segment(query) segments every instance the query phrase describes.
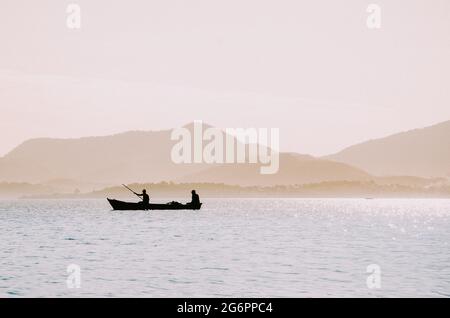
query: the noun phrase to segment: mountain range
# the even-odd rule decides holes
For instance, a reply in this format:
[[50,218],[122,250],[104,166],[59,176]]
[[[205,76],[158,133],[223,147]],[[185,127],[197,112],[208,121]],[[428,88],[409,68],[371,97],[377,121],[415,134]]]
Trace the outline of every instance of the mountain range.
[[[381,184],[424,185],[441,182],[450,176],[450,121],[426,128],[413,130],[351,146],[338,153],[321,158],[293,153],[280,153],[280,168],[277,174],[269,175],[260,175],[259,164],[175,164],[171,159],[170,154],[175,142],[170,139],[171,130],[153,131],[132,131],[110,136],[63,139],[39,138],[26,141],[0,159],[0,182],[24,182],[51,185],[55,188],[67,190],[78,188],[92,190],[111,185],[136,182],[142,183],[168,181],[194,183],[205,182],[244,186],[268,186],[308,184],[335,181],[355,181],[360,182],[375,181]],[[185,126],[192,131],[192,124]]]

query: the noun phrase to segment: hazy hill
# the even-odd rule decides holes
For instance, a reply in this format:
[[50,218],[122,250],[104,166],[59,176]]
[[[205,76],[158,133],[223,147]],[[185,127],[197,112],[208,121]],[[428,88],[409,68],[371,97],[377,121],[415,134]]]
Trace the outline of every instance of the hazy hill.
[[433,126],[409,131],[397,134],[384,138],[373,140],[352,146],[336,154],[325,157],[329,159],[349,164],[364,170],[372,174],[380,176],[389,176],[394,175],[428,177],[450,177],[450,120]]
[[98,137],[89,137],[77,139],[51,139],[45,138],[26,141],[0,160],[0,180],[4,181],[37,182],[45,183],[49,180],[64,179],[76,180],[82,182],[110,183],[143,182],[151,182],[174,179],[184,174],[194,172],[202,168],[201,165],[176,165],[171,161],[170,154],[172,144],[169,131],[154,131],[152,132],[128,132],[112,136]]
[[13,199],[18,198],[24,196],[35,196],[50,195],[55,193],[54,189],[46,185],[38,185],[26,183],[12,183],[0,182],[0,199]]

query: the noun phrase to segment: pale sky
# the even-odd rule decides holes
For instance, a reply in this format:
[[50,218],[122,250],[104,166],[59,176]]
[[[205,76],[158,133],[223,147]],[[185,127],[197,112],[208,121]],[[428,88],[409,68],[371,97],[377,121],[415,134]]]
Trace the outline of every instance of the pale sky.
[[[178,127],[194,120],[202,120],[218,127],[241,127],[280,128],[281,150],[320,155],[332,153],[352,144],[405,130],[429,125],[450,119],[450,0],[391,0],[387,1],[337,0],[184,0],[144,1],[128,0],[81,0],[77,1],[45,0],[0,0],[0,155],[5,154],[24,140],[37,137],[74,137],[111,134],[128,130],[151,130]],[[81,30],[71,30],[66,27],[66,6],[72,2],[81,5]],[[381,6],[381,30],[371,30],[366,27],[367,7],[372,2]]]

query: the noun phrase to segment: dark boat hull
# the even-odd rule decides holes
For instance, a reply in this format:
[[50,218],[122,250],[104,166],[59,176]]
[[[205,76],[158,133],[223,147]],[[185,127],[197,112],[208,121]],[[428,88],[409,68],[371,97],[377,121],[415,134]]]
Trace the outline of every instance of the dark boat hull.
[[200,210],[202,203],[198,206],[193,206],[190,204],[182,204],[177,202],[173,202],[165,204],[156,204],[152,203],[145,205],[145,207],[143,203],[138,203],[126,202],[107,198],[108,201],[114,210]]

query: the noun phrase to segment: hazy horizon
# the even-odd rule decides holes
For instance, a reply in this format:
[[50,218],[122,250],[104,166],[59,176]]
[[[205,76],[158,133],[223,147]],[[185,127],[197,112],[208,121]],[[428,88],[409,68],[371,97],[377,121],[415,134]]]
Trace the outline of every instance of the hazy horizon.
[[187,2],[173,0],[164,2],[132,1],[76,1],[81,7],[81,30],[71,30],[66,27],[66,2],[51,0],[37,2],[5,0],[0,11],[0,35],[2,46],[0,53],[0,108],[2,119],[0,130],[0,157],[25,140],[38,137],[66,138],[105,135],[132,130],[155,130],[175,128],[198,119],[218,127],[255,127],[280,128],[280,150],[317,155],[328,155],[360,142],[442,122],[450,119],[450,36],[450,1],[437,0],[431,5],[425,0],[377,1],[382,10],[382,25],[380,30],[369,30],[366,25],[368,2],[352,1],[231,1],[223,2],[198,0]]

